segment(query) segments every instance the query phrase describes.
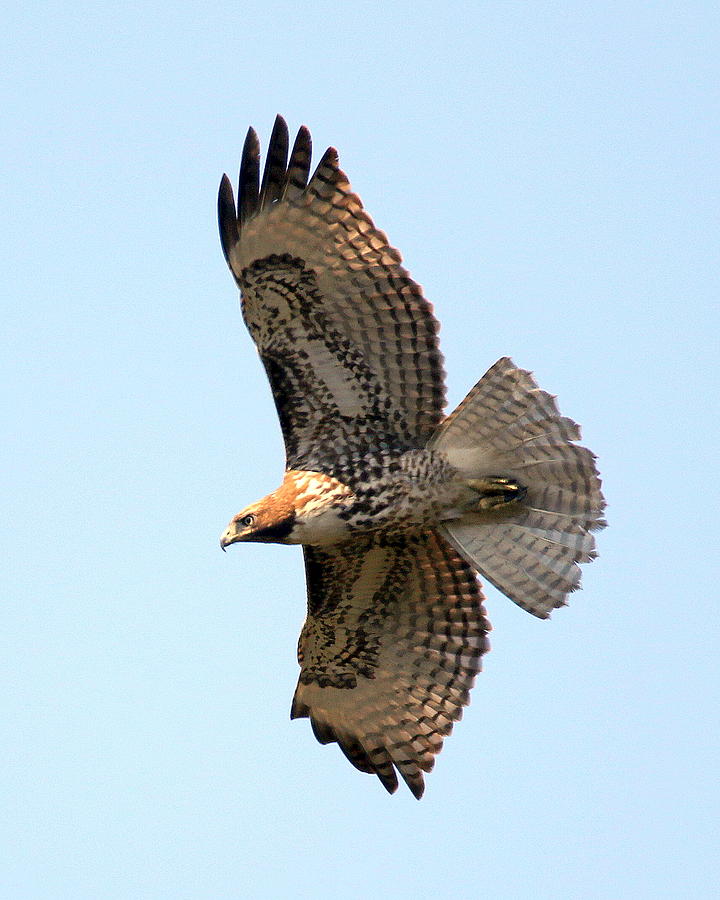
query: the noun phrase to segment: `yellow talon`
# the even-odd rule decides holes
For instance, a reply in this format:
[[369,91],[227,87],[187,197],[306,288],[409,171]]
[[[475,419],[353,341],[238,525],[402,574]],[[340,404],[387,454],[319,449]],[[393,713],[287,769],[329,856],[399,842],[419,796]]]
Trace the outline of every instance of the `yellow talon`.
[[481,479],[470,479],[466,481],[467,485],[480,495],[477,506],[478,510],[487,511],[501,509],[511,503],[520,502],[526,495],[528,489],[513,479],[501,476],[488,476]]

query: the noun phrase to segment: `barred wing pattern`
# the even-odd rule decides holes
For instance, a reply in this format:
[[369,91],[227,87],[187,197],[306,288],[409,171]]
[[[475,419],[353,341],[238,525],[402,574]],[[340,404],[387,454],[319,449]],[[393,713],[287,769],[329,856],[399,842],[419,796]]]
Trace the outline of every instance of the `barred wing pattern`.
[[431,530],[419,534],[366,537],[330,547],[304,547],[308,590],[308,615],[297,650],[302,669],[290,717],[309,717],[316,736],[321,743],[337,742],[349,760],[362,771],[376,774],[390,793],[398,788],[396,769],[418,799],[424,790],[423,772],[430,772],[443,741],[461,715],[480,665],[480,657],[489,647],[487,637],[490,627],[483,608],[483,597],[473,570],[443,538]]
[[301,127],[288,161],[289,136],[285,121],[277,117],[271,138],[262,183],[259,178],[259,141],[253,128],[249,130],[243,151],[237,209],[228,176],[221,181],[218,206],[223,251],[242,293],[244,318],[264,364],[274,396],[286,445],[287,467],[323,470],[337,453],[360,452],[369,446],[400,450],[423,446],[440,420],[445,401],[444,372],[437,339],[438,325],[431,306],[401,264],[401,256],[375,227],[338,164],[337,151],[328,148],[309,181],[311,143],[309,131]]

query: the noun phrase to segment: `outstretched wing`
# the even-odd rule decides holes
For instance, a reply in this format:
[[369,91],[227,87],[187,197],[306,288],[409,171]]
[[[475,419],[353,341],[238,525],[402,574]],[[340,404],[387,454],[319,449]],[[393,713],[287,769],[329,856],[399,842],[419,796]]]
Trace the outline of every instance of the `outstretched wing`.
[[423,772],[430,771],[443,742],[469,700],[469,691],[480,668],[480,657],[489,647],[486,636],[490,628],[482,604],[483,597],[473,570],[435,531],[403,536],[366,537],[330,547],[304,547],[308,590],[308,616],[300,638],[298,653],[301,671],[290,717],[309,717],[316,736],[321,743],[337,742],[349,760],[362,771],[376,774],[390,793],[398,788],[396,769],[418,799],[424,790]]
[[259,141],[251,127],[243,149],[237,209],[229,179],[223,175],[218,202],[220,231],[224,253],[242,293],[244,318],[258,349],[270,381],[285,440],[288,468],[320,469],[332,457],[380,446],[399,450],[423,446],[442,416],[445,399],[444,376],[433,309],[402,265],[400,254],[388,244],[386,236],[376,229],[339,167],[337,151],[328,148],[309,181],[311,141],[308,129],[301,127],[288,161],[288,129],[279,115],[272,132],[263,179],[260,185]]

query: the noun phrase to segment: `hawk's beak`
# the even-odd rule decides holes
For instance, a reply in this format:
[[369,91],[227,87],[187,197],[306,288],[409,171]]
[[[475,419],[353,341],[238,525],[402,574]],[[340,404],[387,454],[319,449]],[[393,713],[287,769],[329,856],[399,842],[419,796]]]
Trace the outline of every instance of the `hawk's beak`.
[[243,539],[238,534],[234,523],[231,523],[221,537],[220,542],[221,549],[225,551],[228,546]]

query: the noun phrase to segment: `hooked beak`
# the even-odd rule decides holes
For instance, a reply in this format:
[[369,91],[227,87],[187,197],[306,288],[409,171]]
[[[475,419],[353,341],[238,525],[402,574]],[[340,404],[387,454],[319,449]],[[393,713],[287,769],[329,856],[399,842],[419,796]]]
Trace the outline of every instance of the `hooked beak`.
[[242,540],[242,537],[238,533],[234,524],[235,523],[231,523],[222,535],[220,539],[220,546],[223,551],[226,551],[227,546]]

